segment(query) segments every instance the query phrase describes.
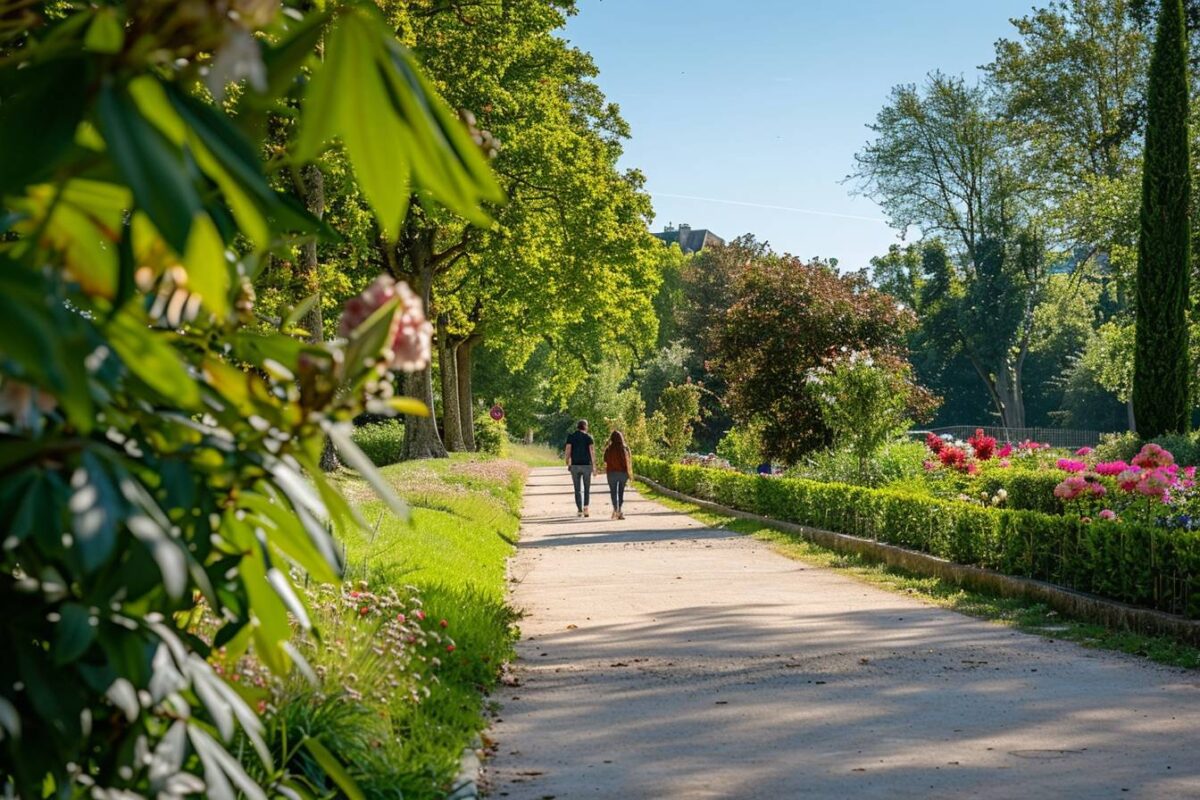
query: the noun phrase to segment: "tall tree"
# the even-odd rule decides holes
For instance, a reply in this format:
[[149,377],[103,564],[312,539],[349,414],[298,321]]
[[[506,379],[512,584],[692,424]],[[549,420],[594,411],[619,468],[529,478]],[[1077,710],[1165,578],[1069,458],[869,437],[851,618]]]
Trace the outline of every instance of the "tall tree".
[[1182,0],[1164,0],[1161,4],[1147,90],[1147,117],[1137,283],[1136,336],[1133,400],[1135,422],[1144,438],[1184,430],[1190,427],[1189,373],[1187,312],[1190,263],[1189,223],[1191,188],[1188,129],[1189,99],[1187,34]]
[[1024,423],[1022,369],[1045,269],[1040,238],[1024,233],[1039,194],[1011,127],[996,112],[986,86],[969,86],[963,79],[932,73],[924,87],[898,86],[870,129],[876,136],[856,157],[856,170],[850,177],[861,191],[877,199],[900,230],[916,226],[928,240],[943,237],[947,247],[937,244],[925,253],[926,282],[921,289],[923,313],[936,317],[922,323],[932,334],[924,343],[942,348],[939,361],[946,362],[958,353],[966,357],[986,389],[1003,424],[1020,428]]

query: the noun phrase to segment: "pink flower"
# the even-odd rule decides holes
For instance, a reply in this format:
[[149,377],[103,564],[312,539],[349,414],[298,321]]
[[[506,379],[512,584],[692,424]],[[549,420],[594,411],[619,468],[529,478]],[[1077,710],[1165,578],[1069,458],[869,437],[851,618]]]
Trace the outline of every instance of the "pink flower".
[[1111,521],[1116,519],[1116,513],[1110,509],[1103,509],[1098,514],[1099,518],[1103,520]]
[[1089,491],[1088,482],[1082,476],[1076,475],[1071,475],[1058,484],[1053,491],[1055,496],[1065,501],[1075,500],[1083,494]]
[[414,616],[421,621],[425,620],[426,616],[425,611],[419,609],[414,612]]
[[1136,490],[1139,494],[1165,502],[1169,502],[1169,490],[1176,483],[1171,475],[1162,469],[1144,471],[1136,484]]
[[1171,453],[1155,443],[1147,443],[1132,461],[1135,466],[1151,469],[1169,466],[1174,463],[1174,458]]
[[[1011,461],[1007,458],[1001,458],[997,464],[1002,468],[1007,468],[1011,467]],[[1011,447],[1008,448],[1011,450]]]
[[397,283],[390,276],[380,275],[360,294],[347,302],[339,322],[338,332],[340,337],[347,338],[377,310],[395,298],[399,297],[399,303],[390,327],[389,344],[383,354],[391,368],[409,372],[423,369],[430,364],[433,331],[432,324],[426,319],[421,299],[403,282]]
[[945,444],[943,440],[934,433],[931,432],[926,435],[926,445],[932,452],[936,454],[940,453]]
[[1096,464],[1094,470],[1098,475],[1109,476],[1115,476],[1129,469],[1130,465],[1123,461],[1113,461],[1109,462],[1103,462]]
[[454,652],[456,649],[456,645],[452,644],[450,644],[446,646],[446,650],[449,654],[450,653]]
[[1117,477],[1117,482],[1120,489],[1129,492],[1135,491],[1139,480],[1141,476],[1141,469],[1134,467],[1130,467],[1120,473]]
[[1065,471],[1073,473],[1077,473],[1085,471],[1087,469],[1087,465],[1081,461],[1063,458],[1057,460],[1057,466]]
[[1089,482],[1089,490],[1094,497],[1104,497],[1107,493],[1107,488],[1102,484],[1098,482]]
[[1074,454],[1077,456],[1085,456],[1090,455],[1093,451],[1093,449],[1085,446],[1078,449]]
[[923,465],[925,471],[932,471],[937,468],[937,464],[929,460],[924,460]]
[[995,453],[998,458],[1004,459],[1011,455],[1013,451],[1013,446],[1011,442],[1007,442]]

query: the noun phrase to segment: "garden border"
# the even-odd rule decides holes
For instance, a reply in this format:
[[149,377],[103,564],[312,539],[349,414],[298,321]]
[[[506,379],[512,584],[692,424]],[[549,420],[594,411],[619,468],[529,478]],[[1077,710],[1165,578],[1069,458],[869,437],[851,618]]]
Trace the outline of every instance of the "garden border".
[[931,555],[868,539],[783,521],[736,509],[680,493],[638,474],[636,479],[666,496],[691,503],[710,511],[766,524],[784,531],[797,534],[815,544],[835,551],[853,553],[916,573],[954,582],[958,585],[1011,597],[1021,597],[1044,603],[1058,612],[1116,628],[1121,628],[1145,634],[1170,636],[1200,647],[1200,621],[1102,598],[1035,579],[1007,575],[983,568],[959,564]]

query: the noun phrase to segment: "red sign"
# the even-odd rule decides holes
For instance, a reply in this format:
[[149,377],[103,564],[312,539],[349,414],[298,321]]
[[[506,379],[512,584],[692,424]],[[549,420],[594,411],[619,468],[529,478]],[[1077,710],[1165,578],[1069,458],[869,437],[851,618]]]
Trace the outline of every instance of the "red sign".
[[500,421],[504,419],[505,415],[504,409],[500,405],[496,404],[490,410],[490,415],[493,420]]

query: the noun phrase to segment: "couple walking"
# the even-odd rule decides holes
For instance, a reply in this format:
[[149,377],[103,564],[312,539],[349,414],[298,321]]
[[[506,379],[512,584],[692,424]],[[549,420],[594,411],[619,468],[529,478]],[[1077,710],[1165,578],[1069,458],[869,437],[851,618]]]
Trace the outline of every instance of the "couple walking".
[[[565,445],[565,460],[572,478],[578,517],[590,517],[589,507],[592,476],[600,471],[595,456],[595,443],[588,431],[587,420],[579,420],[575,431],[568,436]],[[625,488],[632,476],[632,456],[621,432],[613,431],[605,447],[603,456],[613,509],[611,519],[624,519],[623,506]]]

